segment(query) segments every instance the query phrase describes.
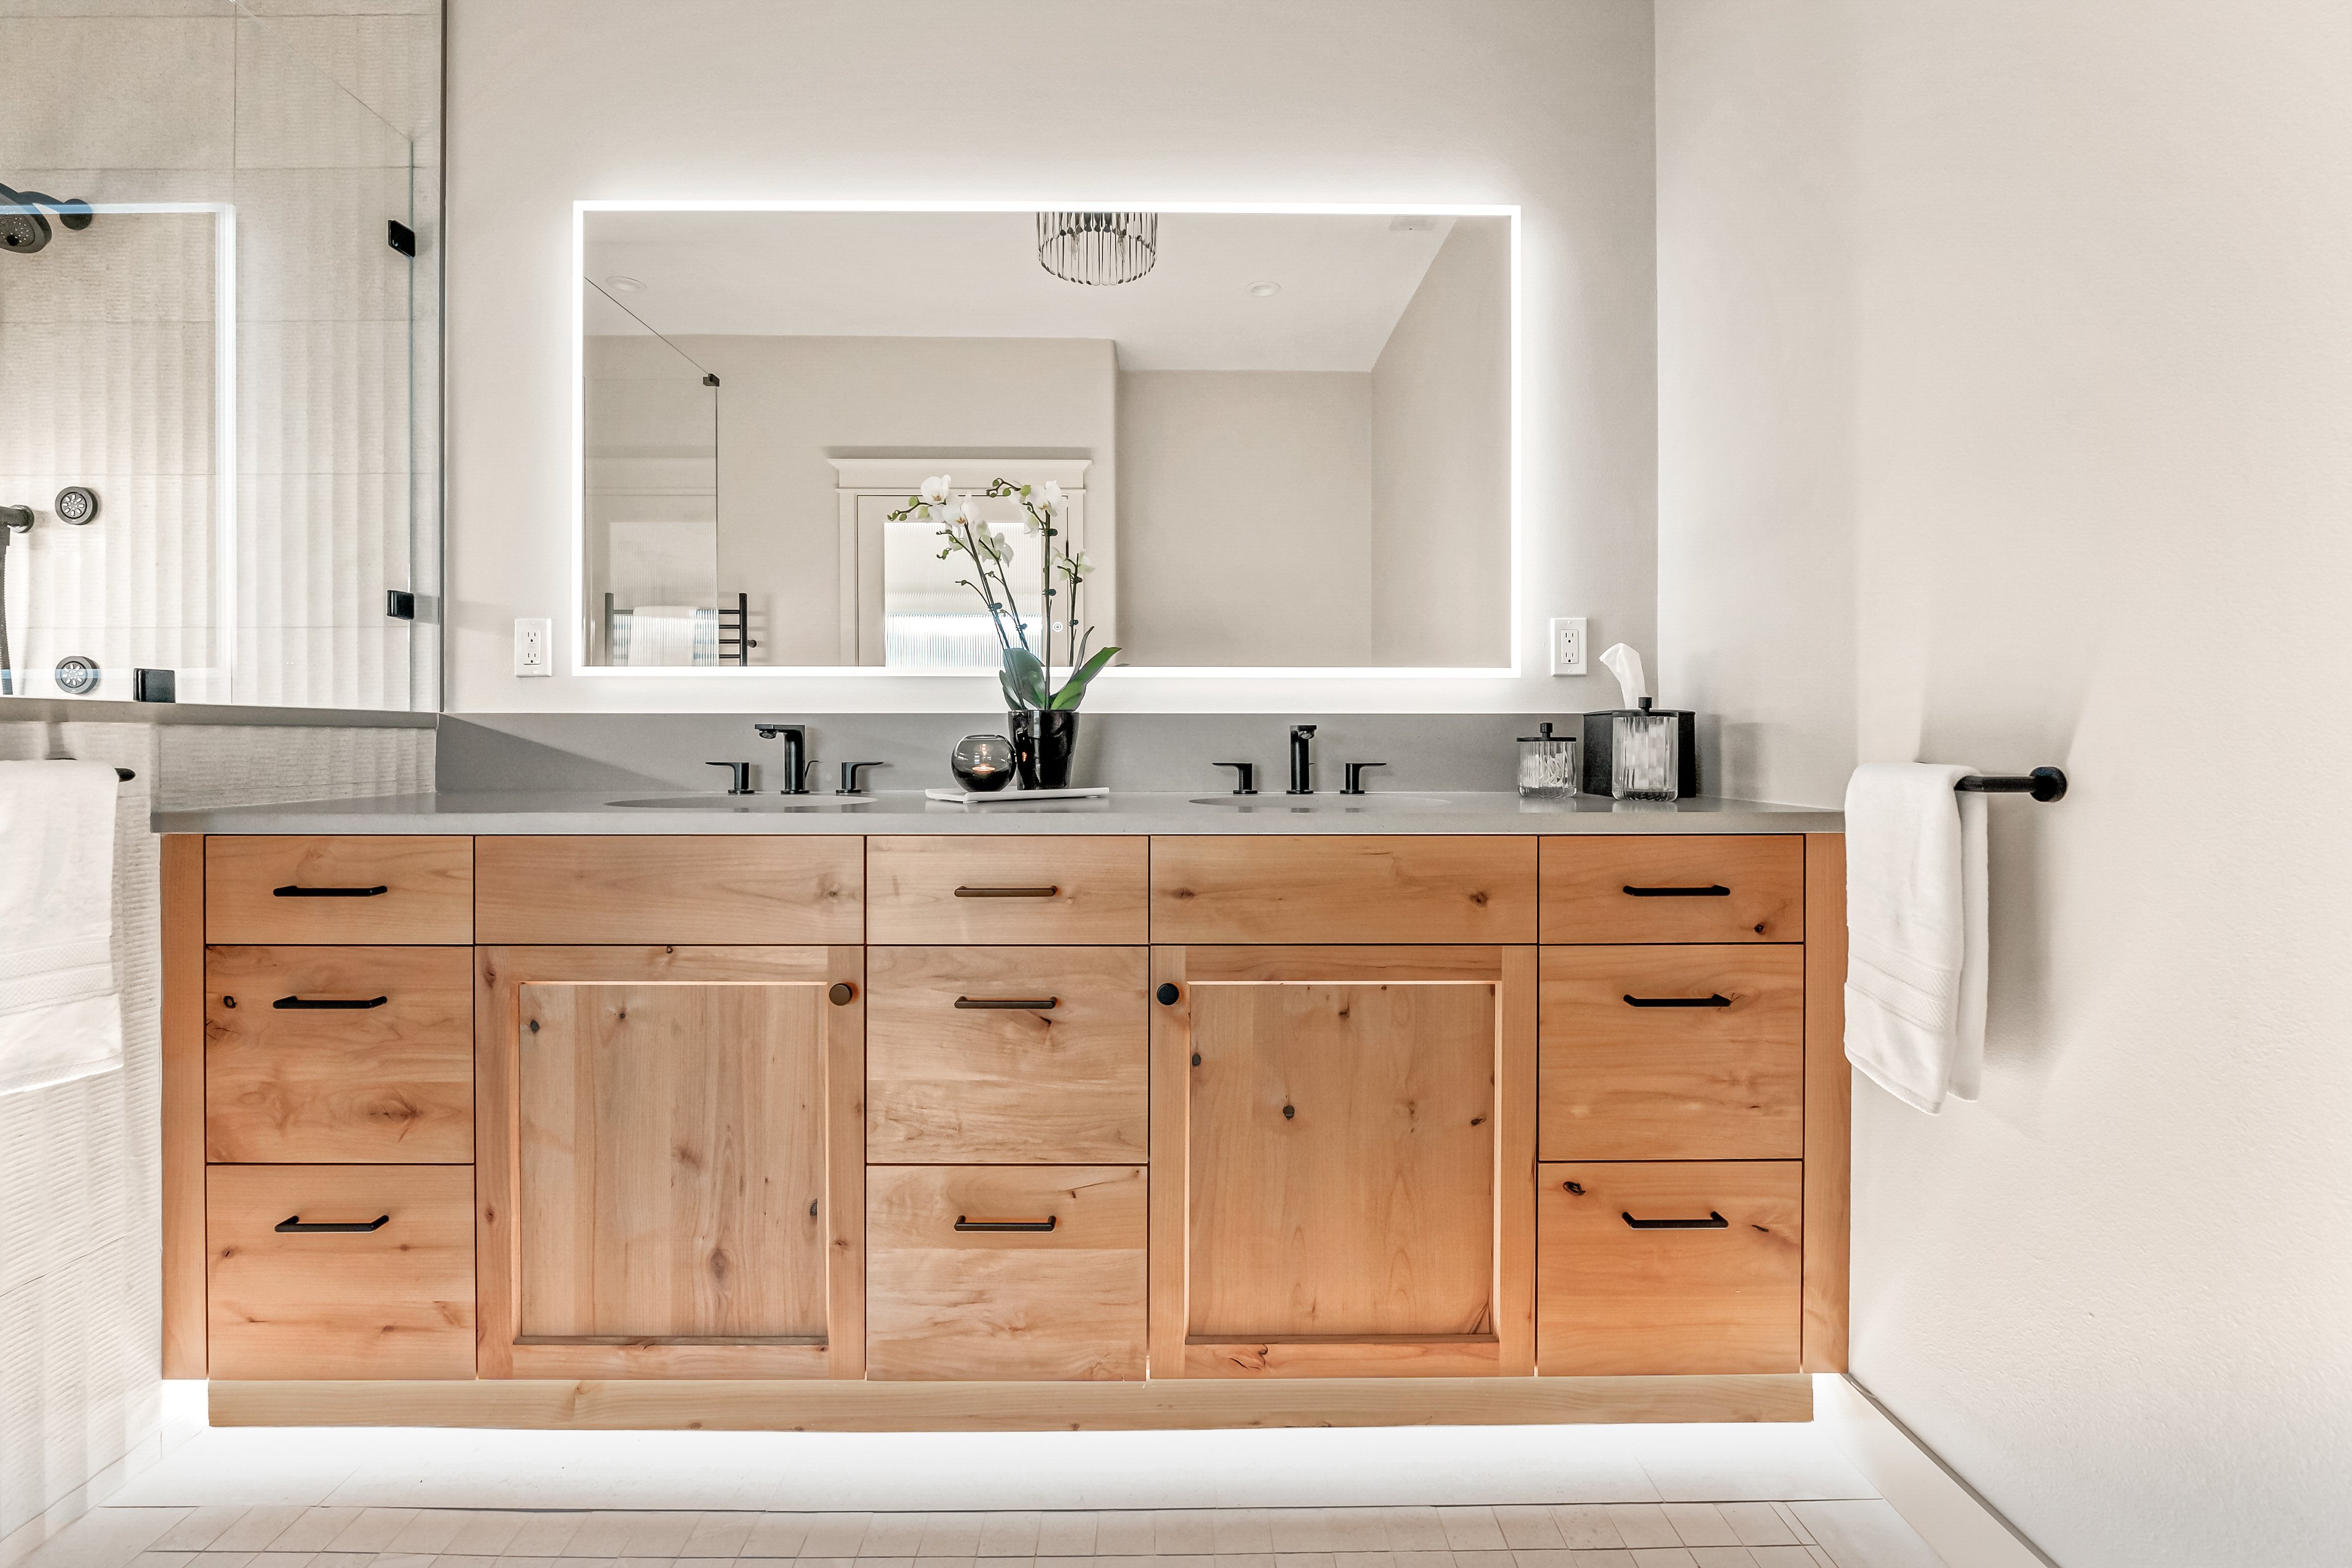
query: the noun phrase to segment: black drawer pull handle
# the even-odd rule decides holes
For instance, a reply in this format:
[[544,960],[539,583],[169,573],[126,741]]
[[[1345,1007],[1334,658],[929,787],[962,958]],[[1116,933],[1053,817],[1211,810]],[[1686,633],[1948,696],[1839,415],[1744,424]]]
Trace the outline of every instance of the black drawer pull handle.
[[1023,1010],[1049,1011],[1057,1008],[1058,998],[1020,999],[978,998],[960,996],[953,1003],[954,1008],[968,1010]]
[[1676,1229],[1715,1229],[1728,1228],[1729,1222],[1717,1212],[1710,1211],[1708,1217],[1702,1219],[1637,1219],[1628,1212],[1621,1212],[1621,1216],[1628,1226],[1639,1230]]
[[1728,897],[1731,890],[1727,887],[1717,885],[1699,887],[1666,887],[1644,888],[1624,885],[1622,891],[1628,896],[1649,898],[1672,897]]
[[387,885],[366,887],[307,887],[289,885],[273,889],[273,896],[280,898],[362,898],[383,895],[389,891]]
[[1733,1005],[1732,999],[1717,993],[1705,997],[1637,997],[1629,994],[1622,997],[1626,1005],[1636,1007],[1727,1007]]
[[959,1232],[1006,1232],[1047,1233],[1055,1230],[1057,1216],[1050,1215],[1042,1220],[976,1219],[960,1215],[952,1227]]
[[373,1233],[388,1224],[389,1215],[382,1215],[372,1222],[337,1223],[328,1222],[304,1223],[298,1214],[279,1223],[273,1228],[279,1233],[326,1234],[354,1234]]
[[367,1010],[388,1005],[388,996],[381,995],[369,999],[307,999],[295,994],[278,998],[272,1005],[277,1010]]
[[953,896],[959,898],[1052,898],[1060,892],[1057,884],[1039,887],[981,887],[961,886],[954,889]]

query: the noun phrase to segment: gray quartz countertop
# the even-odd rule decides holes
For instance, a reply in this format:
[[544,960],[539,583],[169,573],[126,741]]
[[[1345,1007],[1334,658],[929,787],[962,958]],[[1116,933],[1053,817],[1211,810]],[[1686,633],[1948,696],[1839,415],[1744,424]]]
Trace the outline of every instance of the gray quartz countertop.
[[1014,795],[971,805],[931,801],[919,792],[878,792],[860,797],[519,792],[421,794],[156,812],[150,821],[155,833],[267,834],[1003,834],[1147,835],[1801,833],[1843,831],[1843,814],[1823,809],[1703,797],[1670,803],[1622,803],[1585,795],[1559,802],[1525,801],[1508,793],[1209,795],[1138,792],[1080,799],[1025,801]]

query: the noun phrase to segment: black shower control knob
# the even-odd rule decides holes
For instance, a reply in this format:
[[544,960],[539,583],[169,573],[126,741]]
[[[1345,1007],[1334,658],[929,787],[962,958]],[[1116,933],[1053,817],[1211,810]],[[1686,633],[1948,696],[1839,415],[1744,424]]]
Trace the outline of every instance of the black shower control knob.
[[1163,1005],[1173,1005],[1179,1001],[1181,994],[1179,987],[1172,983],[1162,983],[1157,988],[1155,994],[1157,1001]]
[[84,525],[94,520],[99,511],[99,499],[94,491],[84,486],[70,486],[58,491],[54,503],[54,511],[59,521],[73,525]]

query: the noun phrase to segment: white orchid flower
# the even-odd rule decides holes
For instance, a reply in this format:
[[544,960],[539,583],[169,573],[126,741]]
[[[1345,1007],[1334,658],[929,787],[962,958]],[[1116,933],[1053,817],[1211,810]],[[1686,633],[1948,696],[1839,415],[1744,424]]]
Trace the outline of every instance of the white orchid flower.
[[963,524],[981,529],[984,523],[983,509],[978,497],[968,495],[962,499],[958,514]]
[[951,479],[950,475],[942,474],[923,479],[920,489],[921,499],[929,505],[936,507],[943,505],[952,498]]
[[1062,559],[1061,564],[1064,574],[1073,583],[1082,582],[1095,568],[1087,552],[1081,551],[1074,556],[1066,554]]
[[1064,503],[1064,494],[1058,482],[1049,480],[1031,488],[1028,500],[1034,505],[1050,515],[1061,509]]

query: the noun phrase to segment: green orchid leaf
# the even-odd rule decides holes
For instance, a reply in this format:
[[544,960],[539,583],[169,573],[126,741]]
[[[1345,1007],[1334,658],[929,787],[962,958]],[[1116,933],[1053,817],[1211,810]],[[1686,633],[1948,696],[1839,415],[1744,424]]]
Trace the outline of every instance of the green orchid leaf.
[[1074,710],[1079,707],[1085,697],[1088,684],[1120,649],[1114,645],[1099,650],[1074,671],[1069,679],[1053,698],[1049,707],[1057,710]]
[[1047,707],[1047,675],[1040,660],[1025,647],[1009,647],[1003,654],[1001,680],[1009,700],[1017,708],[1040,709]]

